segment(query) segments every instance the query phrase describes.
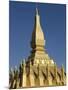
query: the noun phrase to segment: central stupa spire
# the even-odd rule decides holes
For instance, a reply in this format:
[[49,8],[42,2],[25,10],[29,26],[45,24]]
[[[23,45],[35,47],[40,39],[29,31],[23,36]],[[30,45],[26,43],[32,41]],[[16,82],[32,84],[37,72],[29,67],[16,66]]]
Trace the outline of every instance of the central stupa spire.
[[38,9],[36,7],[35,19],[34,23],[34,27],[32,35],[31,44],[32,52],[31,50],[31,54],[28,58],[30,62],[30,60],[34,63],[32,64],[38,65],[40,63],[45,64],[43,63],[48,64],[54,63],[53,62],[53,60],[51,61],[49,56],[46,52],[44,46],[45,46],[45,42],[43,30],[42,30],[40,17]]
[[34,29],[32,35],[31,46],[34,50],[35,49],[39,47],[44,47],[45,45],[44,35],[41,27],[40,18],[39,12],[37,8],[36,7],[36,12],[34,25]]

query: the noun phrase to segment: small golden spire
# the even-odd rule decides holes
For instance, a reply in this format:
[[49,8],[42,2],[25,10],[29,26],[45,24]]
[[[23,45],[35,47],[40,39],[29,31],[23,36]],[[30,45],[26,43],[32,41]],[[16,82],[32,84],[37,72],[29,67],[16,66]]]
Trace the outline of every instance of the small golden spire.
[[26,63],[24,58],[23,62],[24,66]]
[[64,70],[64,65],[62,63],[62,70]]
[[24,58],[23,63],[23,72],[26,73],[26,63]]
[[10,70],[11,74],[13,72],[13,68],[11,68]]
[[55,62],[54,64],[54,69],[55,79],[57,79],[57,66]]
[[15,67],[14,72],[17,77],[18,74],[18,70],[16,65]]
[[64,80],[64,68],[63,63],[61,67],[62,76],[62,80]]
[[30,73],[32,73],[32,64],[30,60]]
[[54,63],[55,68],[56,67],[56,63]]
[[13,77],[14,75],[14,71],[12,67],[10,70],[10,73]]
[[30,62],[30,67],[32,64],[30,60]]
[[17,66],[15,66],[15,70],[17,70]]

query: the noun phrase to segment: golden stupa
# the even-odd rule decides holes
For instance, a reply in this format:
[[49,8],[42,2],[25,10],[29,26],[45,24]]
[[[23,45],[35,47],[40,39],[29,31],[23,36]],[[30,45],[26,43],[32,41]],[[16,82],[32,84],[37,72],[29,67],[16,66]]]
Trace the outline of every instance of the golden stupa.
[[32,34],[31,45],[32,50],[30,55],[26,61],[24,59],[21,63],[18,70],[16,67],[13,71],[13,69],[10,70],[9,81],[9,88],[16,88],[33,87],[48,86],[59,86],[57,85],[61,86],[66,85],[66,73],[65,73],[63,65],[62,66],[61,68],[58,68],[56,64],[49,56],[46,52],[45,48],[44,47],[46,42],[44,38],[44,34],[41,27],[40,20],[40,16],[37,8],[36,7],[36,11],[35,20],[34,29]]

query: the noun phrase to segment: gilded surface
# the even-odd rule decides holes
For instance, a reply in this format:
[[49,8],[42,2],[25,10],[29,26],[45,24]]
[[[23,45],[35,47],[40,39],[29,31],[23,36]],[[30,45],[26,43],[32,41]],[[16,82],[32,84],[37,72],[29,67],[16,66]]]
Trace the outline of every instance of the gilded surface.
[[13,69],[10,70],[9,81],[9,86],[10,84],[9,88],[18,88],[29,87],[33,87],[48,86],[55,86],[62,85],[66,85],[66,73],[65,73],[63,65],[61,65],[63,66],[59,69],[54,61],[49,56],[46,52],[44,48],[45,44],[44,36],[40,23],[40,17],[37,9],[36,8],[36,13],[35,20],[34,29],[32,34],[31,45],[32,51],[27,61],[23,60],[23,63],[22,61],[20,65],[18,70],[16,67],[13,71]]

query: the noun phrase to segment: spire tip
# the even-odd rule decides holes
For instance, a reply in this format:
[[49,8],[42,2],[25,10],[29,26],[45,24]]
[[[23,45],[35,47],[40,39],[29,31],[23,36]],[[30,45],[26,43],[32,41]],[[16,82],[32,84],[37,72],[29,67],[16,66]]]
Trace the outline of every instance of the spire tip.
[[36,13],[38,16],[38,8],[36,6]]

